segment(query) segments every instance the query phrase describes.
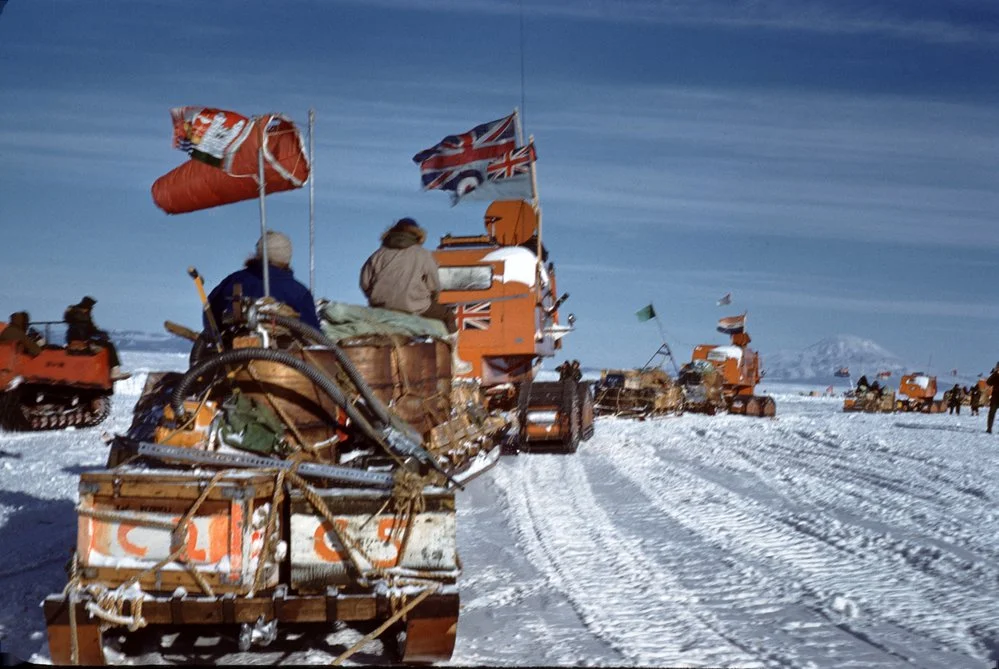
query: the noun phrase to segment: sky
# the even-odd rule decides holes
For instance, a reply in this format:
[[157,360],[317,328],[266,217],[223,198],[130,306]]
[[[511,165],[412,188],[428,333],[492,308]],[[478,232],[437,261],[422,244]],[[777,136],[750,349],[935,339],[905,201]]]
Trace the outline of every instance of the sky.
[[[444,192],[423,192],[412,156],[443,137],[521,109],[525,132],[536,137],[539,192],[547,246],[576,325],[558,359],[577,358],[587,367],[641,366],[660,346],[659,328],[634,316],[651,302],[681,363],[697,343],[724,343],[716,319],[745,311],[755,347],[766,352],[802,348],[839,332],[870,338],[915,365],[972,374],[989,370],[999,356],[999,227],[999,126],[999,6],[992,0],[435,0],[305,0],[178,3],[167,0],[10,0],[0,15],[0,184],[0,314],[27,308],[35,320],[60,319],[63,308],[88,294],[98,298],[94,319],[104,328],[161,331],[164,319],[197,327],[202,305],[185,269],[195,265],[210,286],[243,264],[260,234],[257,201],[169,217],[153,205],[151,183],[187,159],[171,146],[169,107],[200,104],[254,115],[278,110],[304,124],[315,108],[316,296],[362,304],[357,274],[384,229],[401,216],[414,217],[435,238],[481,232],[485,202],[464,202],[452,208]],[[306,189],[267,197],[268,224],[293,238],[295,273],[308,284],[308,193]],[[734,296],[729,308],[715,305],[727,291]]]

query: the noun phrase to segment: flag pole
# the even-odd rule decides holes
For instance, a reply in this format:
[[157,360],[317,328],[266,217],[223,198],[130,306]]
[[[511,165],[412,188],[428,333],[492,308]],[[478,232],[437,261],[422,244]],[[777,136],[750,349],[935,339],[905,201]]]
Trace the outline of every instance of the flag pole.
[[661,337],[663,343],[659,350],[661,351],[665,349],[666,354],[669,358],[677,376],[679,376],[679,370],[677,364],[668,344],[664,329],[658,314],[653,307],[654,317],[656,321]]
[[308,114],[310,171],[309,182],[309,284],[310,292],[315,296],[315,256],[314,252],[315,242],[315,188],[314,190],[315,177],[314,173],[315,167],[315,154],[314,133],[315,109],[310,107]]
[[[537,254],[536,279],[539,283],[542,275],[543,262],[542,228],[542,214],[537,184],[536,161],[529,159],[529,166],[531,181],[532,207],[535,211],[537,222]],[[515,124],[518,144],[524,147],[523,132],[519,110],[515,106],[514,110]],[[532,134],[529,138],[529,143],[533,144],[534,138]]]
[[267,234],[265,197],[266,191],[264,160],[264,149],[266,138],[266,128],[269,123],[265,122],[261,124],[260,137],[260,146],[258,150],[258,182],[259,204],[261,236],[261,255],[263,279],[264,297],[270,297],[269,266],[266,233]]

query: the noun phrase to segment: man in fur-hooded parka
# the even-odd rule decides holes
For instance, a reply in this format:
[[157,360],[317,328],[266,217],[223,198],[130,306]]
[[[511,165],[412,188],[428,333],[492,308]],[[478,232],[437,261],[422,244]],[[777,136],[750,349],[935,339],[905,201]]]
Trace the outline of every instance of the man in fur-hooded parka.
[[438,275],[438,265],[431,252],[422,246],[427,234],[412,218],[402,218],[383,234],[381,247],[369,257],[363,266],[360,275],[360,288],[368,299],[370,306],[416,314],[444,321],[450,331],[454,332],[454,317],[451,311],[437,302],[440,286]]

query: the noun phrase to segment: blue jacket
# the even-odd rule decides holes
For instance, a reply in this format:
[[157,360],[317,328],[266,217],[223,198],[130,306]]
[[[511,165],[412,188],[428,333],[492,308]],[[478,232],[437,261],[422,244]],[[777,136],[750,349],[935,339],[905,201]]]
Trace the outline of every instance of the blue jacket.
[[[242,285],[242,296],[255,298],[264,297],[262,265],[260,261],[250,260],[245,268],[229,275],[212,290],[208,298],[211,311],[220,328],[223,322],[223,314],[230,311],[234,286],[238,283]],[[319,330],[320,326],[316,312],[314,299],[308,288],[297,281],[291,270],[270,265],[269,272],[270,293],[273,298],[286,304],[297,311],[302,322]],[[204,326],[207,328],[207,318]]]

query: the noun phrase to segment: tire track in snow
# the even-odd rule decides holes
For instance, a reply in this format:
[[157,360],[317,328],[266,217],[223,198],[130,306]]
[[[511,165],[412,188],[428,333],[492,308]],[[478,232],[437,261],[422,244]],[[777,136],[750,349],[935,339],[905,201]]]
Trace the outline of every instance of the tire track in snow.
[[[965,479],[960,482],[933,475],[932,465],[925,463],[914,471],[903,470],[903,479],[929,478],[936,481],[937,491],[925,504],[914,505],[912,498],[903,492],[883,490],[878,494],[875,487],[858,484],[855,476],[838,477],[834,474],[849,473],[837,468],[836,456],[823,451],[807,453],[813,457],[801,457],[801,451],[777,442],[768,442],[764,447],[784,460],[793,460],[795,466],[794,487],[787,492],[800,499],[813,499],[821,492],[824,504],[835,506],[838,514],[854,526],[862,544],[878,543],[919,568],[970,586],[975,585],[983,578],[999,582],[999,552],[992,539],[968,528],[968,521],[973,520],[976,526],[988,523],[991,512],[988,504],[983,504],[980,496],[967,493],[962,486],[979,489]],[[877,506],[878,519],[870,519],[856,515],[858,504],[862,507]],[[744,459],[761,467],[763,461],[749,453],[742,453]],[[906,537],[897,538],[899,528],[904,529]],[[826,507],[821,510],[824,517],[830,510]],[[929,476],[920,471],[929,469]],[[948,488],[940,489],[941,484],[946,484]]]
[[[894,634],[905,640],[892,642],[895,652],[909,656],[927,666],[952,666],[955,656],[934,646],[942,645],[954,652],[975,657],[978,640],[966,634],[969,625],[994,619],[999,612],[993,599],[968,590],[958,592],[940,591],[940,583],[917,570],[902,571],[900,564],[875,552],[850,556],[825,537],[809,536],[783,518],[784,512],[768,508],[755,498],[744,496],[706,476],[702,465],[664,460],[656,450],[668,451],[679,444],[701,456],[710,454],[711,448],[700,449],[684,427],[684,435],[661,435],[650,429],[644,432],[643,444],[617,449],[615,455],[633,457],[612,457],[608,459],[646,494],[656,508],[712,541],[773,571],[795,577],[821,600],[842,593],[844,585],[863,601],[864,617],[844,623],[844,628],[871,640]],[[742,430],[737,434],[717,435],[722,445],[747,436]],[[709,429],[704,437],[715,438]]]
[[694,662],[710,666],[760,666],[751,653],[732,644],[691,613],[697,610],[697,603],[690,600],[672,577],[657,571],[657,565],[645,556],[641,544],[618,533],[614,522],[595,501],[578,456],[565,457],[533,455],[497,472],[497,481],[504,490],[528,557],[571,602],[586,627],[631,661],[639,664],[697,666]]
[[594,488],[598,496],[606,496],[609,502],[626,495],[645,522],[634,530],[650,536],[648,552],[664,570],[675,575],[681,585],[714,621],[713,628],[724,629],[726,638],[740,639],[740,647],[749,648],[770,667],[813,667],[831,657],[839,658],[836,666],[849,667],[907,666],[906,658],[872,640],[863,638],[839,626],[815,597],[804,597],[802,591],[783,581],[783,574],[771,572],[748,561],[743,561],[685,528],[677,528],[672,519],[663,514],[649,513],[655,506],[631,481],[625,480],[607,463],[609,471]]

